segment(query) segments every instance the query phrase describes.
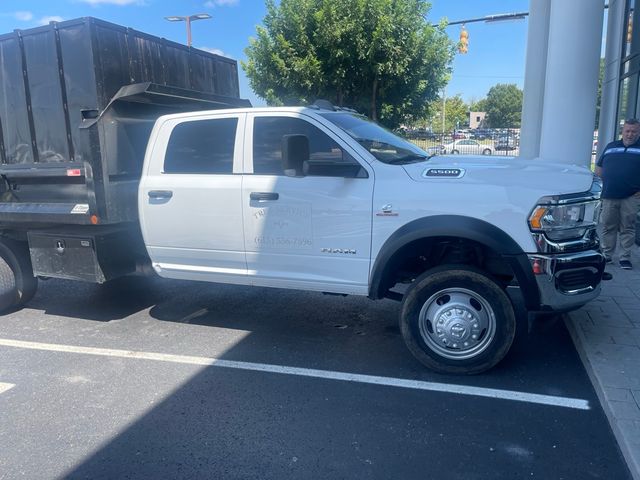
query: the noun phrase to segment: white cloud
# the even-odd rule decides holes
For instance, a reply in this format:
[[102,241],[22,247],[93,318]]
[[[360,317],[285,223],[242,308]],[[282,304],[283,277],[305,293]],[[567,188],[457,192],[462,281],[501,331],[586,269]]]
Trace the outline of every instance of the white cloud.
[[213,8],[217,6],[232,6],[238,4],[239,0],[209,0],[205,2],[204,6],[208,8]]
[[132,5],[141,5],[145,3],[144,0],[80,0],[81,2],[90,4],[94,6],[102,4],[108,4],[121,6]]
[[39,25],[46,25],[50,23],[52,21],[57,22],[61,22],[65,19],[59,16],[46,16],[37,21]]
[[220,49],[205,47],[197,47],[198,49],[214,54],[222,56],[229,58],[232,58]]
[[17,20],[24,21],[29,21],[33,19],[33,13],[29,11],[16,11],[13,15]]

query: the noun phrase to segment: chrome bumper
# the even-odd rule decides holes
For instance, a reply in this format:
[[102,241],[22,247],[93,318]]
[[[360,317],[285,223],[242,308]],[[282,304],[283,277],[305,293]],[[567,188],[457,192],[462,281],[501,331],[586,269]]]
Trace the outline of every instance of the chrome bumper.
[[550,255],[546,254],[529,254],[528,258],[531,263],[540,295],[541,311],[568,311],[578,308],[598,296],[600,292],[600,285],[605,264],[605,257],[598,251],[592,250],[574,253]]

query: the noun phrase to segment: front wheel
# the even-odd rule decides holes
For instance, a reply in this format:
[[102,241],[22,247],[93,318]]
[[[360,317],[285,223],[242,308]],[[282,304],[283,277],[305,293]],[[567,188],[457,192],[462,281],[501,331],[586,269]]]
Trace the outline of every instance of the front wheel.
[[454,149],[450,152],[453,154],[459,154],[459,151],[455,149]]
[[477,374],[490,369],[504,358],[512,344],[515,336],[516,322],[514,311],[508,296],[498,284],[482,272],[466,266],[441,266],[426,272],[415,281],[406,293],[401,311],[400,326],[404,340],[412,354],[423,364],[436,372],[452,374]]
[[488,149],[484,149],[482,153],[484,154],[482,155],[491,155],[491,150],[487,148]]

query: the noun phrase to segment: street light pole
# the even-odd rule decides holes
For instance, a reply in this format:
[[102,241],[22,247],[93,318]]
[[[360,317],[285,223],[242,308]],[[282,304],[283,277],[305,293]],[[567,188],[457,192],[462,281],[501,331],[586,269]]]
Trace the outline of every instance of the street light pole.
[[191,21],[190,17],[186,17],[185,23],[186,21],[187,37],[187,45],[190,47],[192,44],[191,23]]
[[169,16],[165,17],[165,19],[172,22],[185,21],[186,25],[187,35],[187,45],[191,48],[192,42],[191,25],[191,21],[208,19],[212,18],[211,15],[204,13],[185,16]]
[[442,131],[443,137],[445,132],[446,108],[446,86],[444,86],[443,89],[443,94],[442,101],[443,99],[442,106]]

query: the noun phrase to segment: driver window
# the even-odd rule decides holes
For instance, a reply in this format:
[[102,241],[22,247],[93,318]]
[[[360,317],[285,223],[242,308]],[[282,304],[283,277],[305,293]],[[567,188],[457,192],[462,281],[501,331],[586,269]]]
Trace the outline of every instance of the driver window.
[[[253,173],[261,175],[284,175],[282,163],[282,136],[292,134],[303,134],[309,138],[310,153],[309,165],[320,164],[340,164],[359,165],[354,158],[345,151],[331,138],[315,126],[299,118],[283,117],[255,117],[254,121],[253,136]],[[310,169],[309,176],[313,176],[313,169]]]

